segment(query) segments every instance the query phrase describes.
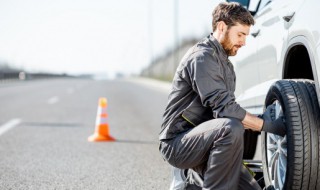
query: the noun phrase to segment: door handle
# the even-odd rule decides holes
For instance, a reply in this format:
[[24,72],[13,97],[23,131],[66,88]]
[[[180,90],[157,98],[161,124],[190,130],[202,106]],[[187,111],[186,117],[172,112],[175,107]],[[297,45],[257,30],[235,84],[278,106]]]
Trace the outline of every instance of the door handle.
[[260,29],[257,30],[251,33],[252,36],[255,37],[260,33]]
[[283,16],[283,19],[287,22],[288,22],[294,17],[295,13],[296,12],[291,12],[293,13],[290,13],[285,16]]

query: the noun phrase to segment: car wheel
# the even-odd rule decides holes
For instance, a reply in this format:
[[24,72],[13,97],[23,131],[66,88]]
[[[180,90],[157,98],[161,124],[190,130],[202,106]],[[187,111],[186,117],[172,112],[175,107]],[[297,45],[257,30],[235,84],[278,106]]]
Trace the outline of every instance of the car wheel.
[[275,104],[275,108],[272,112],[273,120],[283,115],[286,125],[286,135],[282,137],[264,132],[261,133],[262,147],[262,159],[264,179],[267,188],[280,189],[320,189],[318,177],[320,174],[319,165],[319,134],[320,112],[314,83],[309,80],[280,80],[272,85],[266,97],[265,106]]
[[244,146],[243,159],[253,159],[253,158],[255,154],[257,141],[258,135],[260,133],[250,130],[251,129],[246,129],[244,133]]

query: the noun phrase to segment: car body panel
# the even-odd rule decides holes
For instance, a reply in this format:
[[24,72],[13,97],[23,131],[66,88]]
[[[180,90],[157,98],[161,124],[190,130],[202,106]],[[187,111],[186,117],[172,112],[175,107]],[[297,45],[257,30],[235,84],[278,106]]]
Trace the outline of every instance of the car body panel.
[[320,87],[318,77],[320,70],[319,64],[320,42],[320,25],[315,24],[320,4],[313,0],[275,0],[271,1],[265,0],[260,0],[266,5],[262,8],[260,7],[254,16],[256,24],[251,27],[250,35],[248,35],[246,45],[240,49],[235,57],[229,57],[234,64],[237,75],[237,88],[235,93],[239,104],[248,111],[258,114],[262,113],[266,94],[274,81],[284,78],[284,72],[286,59],[290,49],[296,45],[302,45],[307,49],[312,67],[313,75],[316,84],[318,99],[320,101]]

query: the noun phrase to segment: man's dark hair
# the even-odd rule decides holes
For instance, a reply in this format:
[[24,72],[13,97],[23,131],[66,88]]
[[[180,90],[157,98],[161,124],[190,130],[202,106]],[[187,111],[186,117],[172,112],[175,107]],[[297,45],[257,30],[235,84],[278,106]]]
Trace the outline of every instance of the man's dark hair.
[[228,27],[229,28],[233,26],[237,23],[250,26],[250,25],[254,25],[255,22],[252,16],[248,10],[247,10],[238,3],[233,2],[231,3],[222,2],[213,10],[212,15],[212,27],[213,31],[215,31],[217,26],[218,21],[224,21]]

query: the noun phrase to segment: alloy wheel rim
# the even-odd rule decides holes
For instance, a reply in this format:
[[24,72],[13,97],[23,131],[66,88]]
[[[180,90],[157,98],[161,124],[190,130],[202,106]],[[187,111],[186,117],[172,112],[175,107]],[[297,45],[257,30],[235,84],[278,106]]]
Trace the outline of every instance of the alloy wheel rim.
[[[287,140],[286,136],[283,137],[269,133],[267,133],[267,163],[268,171],[271,182],[275,189],[279,189],[279,190],[283,189],[284,184],[285,180],[287,163]],[[274,103],[275,105],[275,119],[276,119],[283,115],[282,107],[281,107],[280,103],[277,99]]]

